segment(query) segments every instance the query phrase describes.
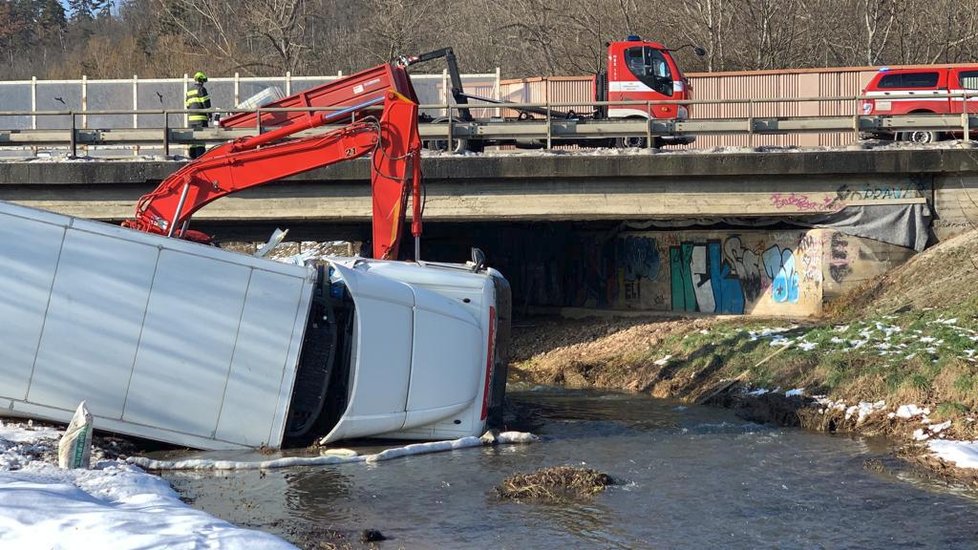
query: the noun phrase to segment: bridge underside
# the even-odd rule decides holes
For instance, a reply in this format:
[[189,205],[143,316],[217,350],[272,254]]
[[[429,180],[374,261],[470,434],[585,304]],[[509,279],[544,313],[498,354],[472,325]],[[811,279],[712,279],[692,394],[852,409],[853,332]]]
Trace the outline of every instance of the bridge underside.
[[[729,155],[679,154],[599,156],[567,155],[425,158],[424,165],[426,184],[424,258],[464,262],[470,246],[479,246],[513,283],[516,302],[520,307],[588,307],[626,310],[793,315],[817,314],[823,302],[904,261],[928,242],[968,229],[978,222],[978,153],[970,150],[925,150],[784,152]],[[364,240],[369,232],[370,195],[367,163],[354,161],[220,199],[199,212],[194,226],[226,239],[263,240],[275,226],[292,228],[291,238],[303,240]],[[79,162],[71,163],[0,163],[0,199],[86,218],[116,221],[131,215],[136,199],[178,167],[178,163],[136,162]],[[866,223],[866,217],[877,220],[872,230],[852,228]]]

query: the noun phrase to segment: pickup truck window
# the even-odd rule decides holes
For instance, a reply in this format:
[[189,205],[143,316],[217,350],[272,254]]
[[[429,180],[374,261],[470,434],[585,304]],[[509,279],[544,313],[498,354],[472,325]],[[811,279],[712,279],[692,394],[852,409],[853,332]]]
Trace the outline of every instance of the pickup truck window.
[[973,71],[962,71],[959,75],[959,84],[962,88],[972,90],[978,90],[978,69]]
[[661,51],[648,46],[628,48],[625,52],[625,57],[629,71],[642,82],[657,92],[669,96],[673,94],[672,76],[668,65]]
[[939,76],[937,72],[923,72],[917,73],[888,74],[882,77],[877,86],[882,89],[897,88],[932,88],[936,86],[938,81]]

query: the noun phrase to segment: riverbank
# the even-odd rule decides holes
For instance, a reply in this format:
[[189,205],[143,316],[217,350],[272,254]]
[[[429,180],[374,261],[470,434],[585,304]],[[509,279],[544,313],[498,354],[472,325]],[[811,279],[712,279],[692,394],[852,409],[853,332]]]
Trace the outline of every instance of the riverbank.
[[972,232],[938,245],[831,305],[823,318],[798,321],[749,318],[646,318],[530,319],[514,326],[511,382],[623,390],[732,408],[747,419],[827,432],[889,437],[901,445],[900,457],[940,477],[978,487],[978,469],[958,466],[969,462],[960,456],[969,448],[937,442],[978,440],[978,264],[978,233]]

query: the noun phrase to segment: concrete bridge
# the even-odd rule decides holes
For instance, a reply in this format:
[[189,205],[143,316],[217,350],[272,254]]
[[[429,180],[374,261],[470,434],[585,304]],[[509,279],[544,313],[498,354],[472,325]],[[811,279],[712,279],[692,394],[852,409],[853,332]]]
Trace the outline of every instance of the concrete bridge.
[[[971,228],[978,220],[978,149],[888,149],[841,151],[786,151],[737,154],[670,153],[604,155],[579,154],[521,154],[490,156],[436,156],[423,159],[427,193],[425,217],[429,224],[428,258],[461,260],[469,243],[484,248],[514,283],[518,304],[541,306],[803,315],[819,311],[822,302],[905,260],[924,244]],[[0,163],[0,199],[82,217],[114,221],[130,216],[136,200],[181,165],[177,162],[109,161],[34,162]],[[305,223],[363,225],[370,221],[369,167],[365,160],[318,170],[219,200],[202,210],[194,219],[211,224]]]
[[[665,219],[741,216],[795,216],[834,212],[846,206],[930,202],[938,214],[938,228],[963,226],[974,207],[966,195],[978,184],[978,149],[911,149],[713,154],[668,153],[602,156],[583,154],[544,154],[426,157],[423,164],[427,193],[425,216],[430,221],[463,222],[511,220],[536,221],[558,220]],[[0,162],[0,199],[87,218],[116,221],[131,215],[136,199],[153,188],[182,162],[118,161]],[[369,167],[365,159],[314,171],[216,201],[197,214],[196,219],[215,221],[275,221],[367,222],[370,214]]]

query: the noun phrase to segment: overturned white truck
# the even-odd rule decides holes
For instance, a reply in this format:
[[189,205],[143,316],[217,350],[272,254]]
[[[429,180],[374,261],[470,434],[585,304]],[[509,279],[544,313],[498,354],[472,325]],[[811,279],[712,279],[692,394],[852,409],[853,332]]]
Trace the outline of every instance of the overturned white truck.
[[494,411],[501,407],[505,385],[510,306],[509,286],[499,273],[476,263],[458,265],[333,258],[318,266],[290,265],[194,243],[0,202],[0,415],[68,422],[79,402],[85,399],[99,429],[203,449],[224,449],[358,438],[439,439],[481,434]]

